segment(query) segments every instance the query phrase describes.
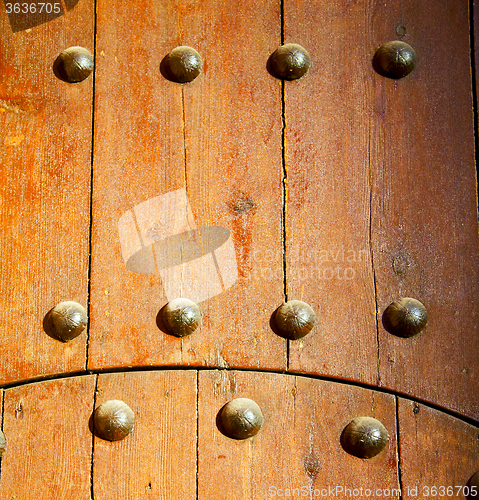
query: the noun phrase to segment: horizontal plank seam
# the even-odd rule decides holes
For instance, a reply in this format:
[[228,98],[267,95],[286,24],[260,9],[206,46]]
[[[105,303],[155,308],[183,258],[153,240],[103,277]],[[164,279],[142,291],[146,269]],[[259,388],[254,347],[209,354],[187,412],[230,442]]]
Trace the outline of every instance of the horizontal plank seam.
[[406,394],[370,384],[327,376],[308,374],[292,371],[237,367],[210,366],[206,367],[192,366],[168,365],[163,366],[159,365],[155,366],[151,366],[137,367],[128,367],[111,368],[103,370],[89,370],[58,374],[45,377],[32,378],[24,381],[19,381],[0,385],[0,389],[7,390],[31,384],[57,380],[62,380],[76,377],[102,374],[125,373],[134,373],[150,371],[172,371],[176,370],[189,371],[210,371],[243,372],[259,373],[283,375],[319,380],[357,387],[395,396],[411,402],[416,402],[479,428],[479,415],[477,419],[463,415],[456,411],[441,406],[432,402]]

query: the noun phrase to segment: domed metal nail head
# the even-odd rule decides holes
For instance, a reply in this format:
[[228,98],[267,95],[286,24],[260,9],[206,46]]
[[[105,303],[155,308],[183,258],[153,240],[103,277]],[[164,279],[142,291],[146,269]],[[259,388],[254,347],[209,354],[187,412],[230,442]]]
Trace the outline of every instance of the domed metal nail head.
[[275,317],[275,324],[281,336],[292,340],[296,340],[302,338],[310,332],[314,326],[316,321],[316,315],[310,305],[305,302],[296,300],[292,300],[285,303],[276,310]]
[[69,301],[65,301],[56,305],[47,315],[47,326],[50,334],[56,338],[64,342],[70,341],[80,335],[87,325],[87,314],[85,308],[77,302]]
[[367,459],[375,456],[381,452],[385,447],[389,438],[387,430],[379,420],[371,417],[359,417],[352,420],[344,429],[341,438],[341,443],[345,451],[350,454],[359,458]]
[[63,51],[58,57],[54,63],[54,71],[57,77],[66,82],[71,83],[77,83],[86,79],[91,73],[94,67],[94,62],[92,54],[85,48],[77,46],[73,46]]
[[199,307],[195,303],[188,299],[184,298],[179,298],[171,301],[165,306],[163,313],[163,320],[169,332],[180,337],[188,335],[194,332],[199,326],[201,322],[201,312]]
[[166,57],[166,65],[168,73],[172,80],[179,83],[184,83],[193,81],[200,73],[202,69],[203,63],[201,56],[194,48],[186,46],[180,46],[173,49]]
[[97,408],[94,413],[94,428],[97,435],[103,439],[110,441],[115,441],[122,440],[131,433],[134,428],[135,422],[135,417],[133,412],[127,404],[119,400],[109,400]]
[[220,412],[221,429],[224,434],[233,439],[241,440],[249,438],[257,434],[263,425],[263,416],[260,408],[257,403],[250,399],[244,398],[238,398],[231,401],[224,406]]
[[0,429],[0,457],[2,457],[4,452],[5,452],[6,446],[6,439],[4,434]]
[[271,56],[271,67],[276,76],[281,79],[288,80],[300,79],[308,70],[311,64],[311,59],[309,54],[305,48],[300,45],[292,43],[288,43],[278,48]]
[[467,483],[466,487],[463,491],[467,492],[466,498],[469,500],[478,499],[479,497],[479,471],[476,471],[470,478]]
[[400,41],[391,41],[380,47],[375,54],[373,60],[373,68],[381,75],[393,79],[399,79],[405,77],[414,70],[417,60],[416,54],[413,48],[407,43]]
[[428,319],[427,311],[424,305],[419,301],[413,298],[407,297],[393,301],[384,312],[383,317],[383,325],[388,332],[397,336],[408,338],[419,334],[426,326]]

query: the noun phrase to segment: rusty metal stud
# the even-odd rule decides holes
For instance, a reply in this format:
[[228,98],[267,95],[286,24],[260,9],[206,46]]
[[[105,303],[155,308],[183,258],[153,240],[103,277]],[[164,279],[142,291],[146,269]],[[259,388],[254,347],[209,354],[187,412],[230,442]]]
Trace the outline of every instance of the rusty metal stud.
[[366,459],[374,457],[384,449],[389,439],[388,432],[382,423],[377,419],[370,417],[359,417],[352,420],[344,429],[341,438],[341,443],[345,451],[350,454],[357,457]]
[[66,82],[71,83],[77,83],[86,79],[91,73],[94,67],[94,62],[92,54],[85,48],[77,46],[73,46],[63,51],[54,62],[53,68],[57,77]]
[[427,311],[424,305],[419,301],[413,298],[406,297],[396,300],[390,304],[383,314],[383,324],[386,330],[390,333],[398,336],[407,338],[418,334],[423,330],[427,323],[428,317]]
[[163,318],[168,331],[174,335],[181,337],[191,334],[199,327],[201,320],[201,312],[199,307],[195,303],[188,299],[184,298],[179,298],[171,301],[165,306],[163,313]]
[[111,441],[121,440],[131,433],[135,424],[135,417],[133,412],[127,404],[119,400],[109,400],[97,408],[94,413],[94,429],[96,434],[103,439]]
[[6,439],[4,434],[0,429],[0,457],[2,457],[4,452],[6,448]]
[[166,65],[168,73],[172,80],[179,83],[191,82],[193,80],[200,74],[203,63],[201,56],[196,50],[191,47],[185,46],[179,46],[172,50],[168,55],[166,59]]
[[45,324],[47,332],[52,336],[61,341],[67,342],[75,338],[80,335],[87,325],[87,314],[85,308],[76,302],[70,301],[65,301],[58,304],[51,310],[50,310],[45,319]]
[[292,300],[285,303],[276,310],[275,317],[275,323],[280,335],[286,338],[293,340],[300,339],[309,333],[314,326],[316,319],[315,313],[309,304],[305,302],[296,300]]
[[311,64],[311,59],[309,54],[305,48],[297,44],[289,43],[278,48],[271,56],[271,67],[274,73],[279,79],[292,80],[300,78],[307,72]]
[[244,398],[238,398],[231,401],[224,406],[220,412],[220,417],[221,429],[224,434],[233,439],[242,440],[253,436],[257,434],[263,425],[263,416],[260,408],[257,403],[250,399]]
[[381,75],[393,79],[399,79],[404,77],[411,73],[415,67],[417,61],[417,57],[413,48],[407,43],[400,41],[391,41],[380,47],[375,54],[373,60],[373,68]]

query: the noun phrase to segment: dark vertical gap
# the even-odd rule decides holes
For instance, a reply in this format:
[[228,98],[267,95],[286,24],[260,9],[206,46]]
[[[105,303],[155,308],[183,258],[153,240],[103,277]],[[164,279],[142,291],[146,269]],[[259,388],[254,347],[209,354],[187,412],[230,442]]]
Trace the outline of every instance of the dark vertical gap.
[[182,111],[183,136],[184,158],[184,170],[185,186],[185,190],[188,196],[188,189],[187,166],[187,154],[186,131],[186,113],[185,109],[184,88],[182,84],[181,89]]
[[90,219],[89,228],[88,261],[87,282],[87,308],[88,320],[86,340],[85,365],[85,369],[88,370],[89,361],[90,327],[91,293],[92,259],[92,245],[93,223],[93,203],[94,161],[95,131],[95,103],[96,87],[95,83],[96,81],[97,41],[97,0],[94,0],[94,42],[94,47],[93,53],[94,61],[94,68],[92,74],[92,107],[91,142],[90,173],[90,200],[89,215]]
[[377,376],[378,386],[381,386],[380,363],[380,348],[379,327],[378,306],[377,295],[378,297],[377,288],[377,283],[375,269],[372,236],[372,220],[373,198],[373,175],[372,170],[371,147],[371,135],[372,127],[370,122],[369,132],[368,153],[369,177],[370,200],[369,201],[369,245],[371,265],[374,288],[375,314],[377,346]]
[[[286,121],[285,98],[285,81],[281,79],[282,130],[281,134],[282,148],[282,169],[283,173],[282,188],[283,208],[282,221],[283,225],[282,229],[283,247],[283,290],[285,303],[288,299],[287,290],[287,263],[286,259],[287,245],[286,239],[287,229],[287,220],[288,186],[287,157],[286,159]],[[280,13],[281,35],[281,45],[284,45],[284,0],[280,0]],[[290,360],[290,342],[288,339],[286,342],[287,370],[289,370]]]
[[199,498],[199,373],[200,372],[196,371],[196,500],[200,499]]
[[477,197],[479,196],[479,170],[478,166],[479,144],[479,139],[478,135],[479,131],[477,108],[477,97],[476,63],[475,58],[476,54],[475,45],[475,0],[470,0],[469,5],[470,48],[471,60],[472,94],[473,115],[474,125],[475,162],[476,164],[476,181],[477,185],[476,198],[476,203],[479,211],[479,202]]
[[[5,401],[5,395],[6,391],[4,390],[2,390],[2,403],[1,422],[1,427],[2,433],[4,430],[4,421]],[[0,454],[0,487],[1,485],[2,465],[2,458]],[[6,436],[4,436],[4,437],[6,441]]]
[[399,412],[399,407],[398,409],[399,403],[398,398],[399,397],[395,396],[395,401],[396,423],[396,434],[397,456],[398,478],[400,493],[399,500],[402,500],[403,496],[403,487],[401,471],[401,455],[400,442],[400,438],[399,433],[400,435]]
[[[91,422],[92,440],[91,464],[90,473],[90,490],[91,500],[94,500],[94,454],[95,434],[94,421],[93,417],[93,413],[92,414]],[[96,407],[97,396],[98,386],[98,380],[99,376],[97,373],[95,380],[94,394],[93,403],[93,412]]]

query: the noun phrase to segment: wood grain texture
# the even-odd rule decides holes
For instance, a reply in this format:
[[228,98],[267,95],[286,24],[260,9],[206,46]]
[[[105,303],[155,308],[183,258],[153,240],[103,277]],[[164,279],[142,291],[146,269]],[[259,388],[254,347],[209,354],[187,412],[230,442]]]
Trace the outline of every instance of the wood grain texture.
[[92,437],[88,424],[93,407],[95,380],[94,375],[56,380],[26,385],[6,390],[5,395],[3,428],[7,441],[7,449],[2,459],[0,498],[4,500],[41,498],[46,500],[67,499],[90,500],[90,484]]
[[0,128],[2,179],[0,190],[0,221],[1,225],[0,254],[0,347],[3,353],[0,372],[0,382],[16,381],[43,375],[84,369],[86,334],[69,344],[63,344],[46,335],[42,327],[44,315],[61,300],[74,300],[86,306],[87,291],[92,103],[92,78],[74,85],[58,80],[51,68],[58,55],[69,46],[80,45],[93,51],[93,1],[83,0],[78,7],[66,15],[33,29],[12,34],[4,8],[0,14]]
[[[290,497],[306,492],[308,497],[333,496],[319,492],[330,487],[342,499],[344,491],[335,488],[398,488],[394,397],[365,389],[323,381],[285,375],[249,372],[204,371],[199,373],[199,444],[198,467],[198,499],[225,498],[232,499]],[[367,415],[379,418],[388,429],[390,440],[387,448],[380,454],[368,461],[348,455],[341,447],[339,438],[344,428],[354,417]],[[229,401],[239,396],[253,399],[262,409],[265,425],[254,438],[240,441],[231,439],[220,433],[215,422],[219,410]],[[221,482],[216,481],[217,476],[222,478]]]
[[[170,0],[139,5],[133,10],[101,2],[98,6],[98,61],[96,88],[91,331],[89,362],[91,368],[121,366],[184,364],[222,366],[230,365],[281,368],[286,367],[286,342],[272,334],[269,325],[270,316],[282,300],[281,191],[281,98],[279,84],[266,71],[267,57],[277,44],[280,31],[280,14],[277,2],[210,2]],[[175,278],[182,289],[194,294],[209,286],[221,275],[220,281],[238,274],[238,278],[231,288],[201,303],[203,314],[203,326],[189,338],[179,339],[167,335],[157,327],[157,314],[167,301],[158,253],[151,274],[127,270],[122,252],[141,244],[143,253],[164,244],[161,236],[180,224],[186,199],[180,208],[172,202],[163,207],[155,220],[151,212],[149,225],[140,231],[144,215],[138,205],[180,190],[186,194],[193,214],[182,226],[184,231],[198,226],[203,249],[212,245],[205,235],[211,227],[225,227],[236,249],[223,261],[215,255],[213,269],[201,261],[195,269],[196,277],[188,282],[183,276],[187,263],[181,264]],[[162,60],[176,45],[192,45],[204,58],[203,73],[191,83],[180,85],[165,78],[160,68]],[[118,227],[120,218],[129,210],[133,215],[125,224],[132,231],[120,241]],[[238,49],[243,40],[248,40],[248,50]],[[173,242],[167,251],[178,251]],[[145,243],[150,237],[155,241],[149,246]]]
[[[401,476],[403,492],[402,499],[424,498],[433,496],[437,498],[455,498],[462,499],[466,498],[462,487],[466,486],[470,478],[479,468],[479,429],[473,426],[441,412],[417,403],[398,398],[399,440],[401,460]],[[437,491],[430,489],[437,486]],[[446,487],[445,491],[440,487]]]
[[378,378],[374,280],[371,264],[370,239],[370,167],[369,162],[371,75],[370,45],[371,39],[370,25],[373,2],[298,2],[285,0],[284,4],[285,14],[285,43],[299,43],[310,53],[312,61],[310,70],[301,80],[285,82],[286,150],[286,273],[288,299],[300,299],[310,303],[317,314],[317,325],[310,335],[290,345],[290,370],[330,375],[377,385]]
[[[374,95],[371,112],[371,163],[373,186],[371,223],[378,310],[381,385],[440,405],[477,419],[479,407],[476,396],[479,380],[477,357],[479,342],[477,315],[477,299],[479,287],[478,229],[470,64],[468,1],[426,2],[397,2],[375,10],[372,23],[375,40],[371,50],[403,33],[403,39],[415,49],[418,59],[417,68],[407,77],[396,82],[375,74],[372,80]],[[394,299],[409,296],[422,301],[428,310],[429,322],[425,330],[417,338],[401,339],[386,332],[381,323],[382,313]]]
[[196,498],[196,455],[197,433],[196,429],[197,415],[197,375],[195,371],[162,371],[152,372],[105,374],[98,377],[96,407],[106,401],[115,399],[124,401],[135,412],[135,427],[132,433],[123,440],[110,443],[95,436],[94,453],[93,484],[94,498],[114,500],[147,498],[152,499],[168,499],[173,498],[192,499]]

